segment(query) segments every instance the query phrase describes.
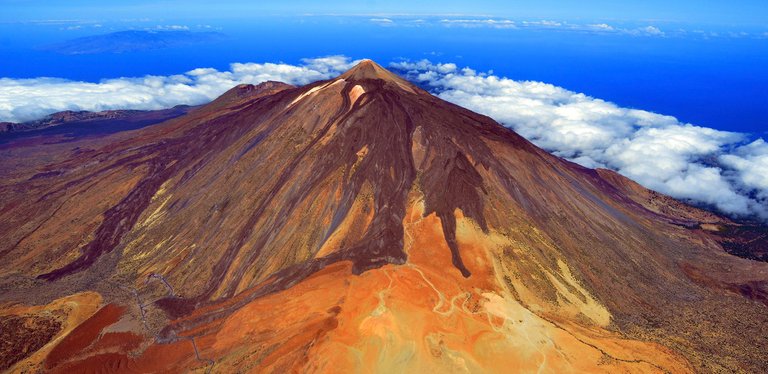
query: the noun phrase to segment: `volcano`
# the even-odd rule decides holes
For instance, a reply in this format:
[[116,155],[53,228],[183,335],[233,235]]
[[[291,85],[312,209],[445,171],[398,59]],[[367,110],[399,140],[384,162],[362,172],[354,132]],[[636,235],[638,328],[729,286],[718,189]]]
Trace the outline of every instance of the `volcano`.
[[739,237],[748,230],[743,225],[653,192],[611,171],[587,169],[547,153],[491,119],[439,99],[367,59],[339,77],[298,87],[276,82],[237,86],[211,103],[164,122],[139,129],[58,142],[0,145],[0,369],[12,372],[500,372],[768,372],[768,263],[734,256],[723,249],[725,242],[745,252],[767,248],[765,236]]

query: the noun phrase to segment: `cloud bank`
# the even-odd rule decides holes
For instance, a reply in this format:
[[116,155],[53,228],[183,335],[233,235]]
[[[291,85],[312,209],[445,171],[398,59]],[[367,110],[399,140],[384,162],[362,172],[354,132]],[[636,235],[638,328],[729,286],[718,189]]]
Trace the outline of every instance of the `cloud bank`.
[[591,168],[601,167],[615,170],[647,187],[680,199],[714,207],[723,212],[736,216],[756,216],[768,221],[768,144],[762,138],[749,142],[746,134],[722,131],[680,122],[675,118],[646,111],[619,107],[615,104],[540,82],[522,82],[477,72],[468,68],[460,69],[454,64],[436,64],[424,61],[395,63],[391,66],[412,80],[424,85],[444,99],[491,117],[552,153]]
[[[727,214],[744,217],[759,217],[768,222],[768,143],[762,139],[750,140],[746,134],[727,132],[680,122],[675,118],[646,111],[619,107],[615,104],[540,82],[517,81],[484,73],[450,63],[439,64],[424,61],[392,63],[390,67],[444,99],[492,117],[548,151],[588,167],[601,167],[614,170],[650,188],[683,200],[713,207]],[[159,109],[181,104],[194,105],[210,101],[237,84],[248,83],[255,84],[270,80],[299,85],[334,77],[357,63],[342,55],[302,60],[298,65],[279,63],[233,63],[227,71],[201,67],[179,75],[109,79],[96,83],[81,82],[50,78],[24,79],[0,79],[0,121],[18,122],[37,119],[51,113],[64,110]]]
[[487,27],[502,29],[514,29],[518,28],[514,21],[505,19],[440,19],[440,24],[447,27],[462,27],[466,28]]
[[483,28],[517,30],[533,30],[559,32],[570,32],[603,35],[610,35],[640,37],[671,38],[700,38],[704,39],[725,38],[742,38],[763,39],[768,38],[768,33],[761,31],[728,30],[710,31],[687,29],[668,23],[662,23],[664,28],[655,25],[631,24],[620,22],[612,24],[604,23],[589,23],[573,21],[539,20],[526,20],[503,18],[494,18],[474,16],[468,16],[439,17],[434,15],[418,18],[414,15],[392,15],[386,18],[376,17],[368,19],[371,23],[389,27],[432,27],[465,28]]

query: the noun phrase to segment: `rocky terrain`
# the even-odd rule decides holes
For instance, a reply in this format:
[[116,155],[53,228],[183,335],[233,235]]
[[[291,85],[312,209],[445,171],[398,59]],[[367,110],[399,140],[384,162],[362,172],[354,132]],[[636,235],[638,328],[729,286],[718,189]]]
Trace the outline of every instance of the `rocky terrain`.
[[1,368],[14,372],[499,372],[768,372],[768,263],[761,261],[767,243],[759,225],[747,226],[657,194],[611,171],[588,169],[551,155],[491,119],[436,98],[369,60],[338,77],[298,88],[274,82],[236,87],[213,102],[167,121],[142,128],[48,144],[10,143],[0,148],[0,333]]

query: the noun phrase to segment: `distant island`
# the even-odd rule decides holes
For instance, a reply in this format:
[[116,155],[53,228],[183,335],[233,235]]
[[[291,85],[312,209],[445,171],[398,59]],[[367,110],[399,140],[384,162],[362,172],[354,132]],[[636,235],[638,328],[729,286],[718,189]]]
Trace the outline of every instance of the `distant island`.
[[183,30],[128,30],[77,38],[58,43],[43,46],[41,49],[61,54],[73,55],[112,53],[124,53],[167,48],[176,46],[212,42],[222,40],[226,38],[225,34],[217,32],[198,32]]

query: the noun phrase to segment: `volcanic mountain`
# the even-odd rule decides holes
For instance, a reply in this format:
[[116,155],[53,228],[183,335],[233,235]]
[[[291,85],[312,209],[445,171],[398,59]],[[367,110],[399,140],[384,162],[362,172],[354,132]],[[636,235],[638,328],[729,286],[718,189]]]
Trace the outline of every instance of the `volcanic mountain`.
[[15,372],[524,372],[766,372],[768,340],[768,263],[733,256],[722,249],[724,240],[746,250],[766,245],[765,238],[742,240],[722,233],[739,233],[739,224],[648,190],[612,171],[587,169],[547,153],[491,119],[439,99],[370,61],[364,61],[339,77],[299,87],[276,83],[238,86],[211,103],[164,122],[136,130],[48,144],[4,144],[0,150],[0,367]]

